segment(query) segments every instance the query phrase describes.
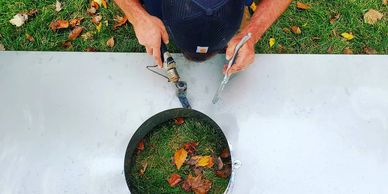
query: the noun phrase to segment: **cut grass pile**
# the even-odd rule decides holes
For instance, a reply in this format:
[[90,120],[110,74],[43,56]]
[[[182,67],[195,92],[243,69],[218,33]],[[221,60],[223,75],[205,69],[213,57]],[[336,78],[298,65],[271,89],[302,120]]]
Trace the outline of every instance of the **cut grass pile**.
[[[196,119],[192,119],[186,119],[184,124],[178,126],[172,121],[163,124],[144,138],[145,149],[139,153],[134,155],[134,160],[133,167],[130,174],[130,182],[138,189],[137,193],[148,193],[152,194],[159,193],[186,193],[179,184],[177,187],[170,187],[167,181],[171,174],[175,173],[179,174],[183,180],[190,174],[194,175],[190,169],[189,165],[184,165],[178,170],[171,160],[175,152],[181,148],[186,142],[198,142],[199,144],[196,149],[196,154],[205,155],[220,154],[224,148],[228,148],[226,140],[223,135],[213,128]],[[212,182],[212,187],[209,193],[223,193],[227,187],[230,178],[225,179],[216,176],[211,168],[205,168],[203,172],[203,177]],[[143,176],[140,175],[140,171],[145,163],[148,164]]]

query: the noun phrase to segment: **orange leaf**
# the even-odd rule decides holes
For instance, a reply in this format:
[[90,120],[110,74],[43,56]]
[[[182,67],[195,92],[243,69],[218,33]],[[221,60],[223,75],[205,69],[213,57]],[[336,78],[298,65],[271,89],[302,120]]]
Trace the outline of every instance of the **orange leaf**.
[[182,125],[185,121],[183,117],[179,117],[175,119],[175,124],[178,125]]
[[87,52],[96,52],[97,51],[96,48],[90,47],[88,47],[84,50]]
[[113,48],[115,44],[114,37],[111,37],[106,43],[108,47]]
[[291,29],[291,31],[295,34],[301,34],[302,32],[300,28],[301,27],[296,26],[292,26]]
[[52,21],[50,24],[50,28],[54,31],[58,30],[56,29],[61,29],[68,28],[69,26],[69,22],[66,20],[59,20],[55,21]]
[[127,17],[125,16],[123,17],[119,16],[115,16],[115,17],[114,21],[115,19],[114,30],[115,30],[119,27],[125,24],[126,24],[127,20]]
[[143,151],[145,147],[144,144],[144,139],[141,139],[139,143],[137,145],[137,149],[141,151]]
[[74,27],[80,25],[81,23],[84,18],[73,18],[75,19],[71,19],[69,23],[71,27]]
[[102,19],[102,16],[98,15],[97,15],[93,17],[91,21],[93,22],[91,23],[98,24],[99,24]]
[[107,2],[106,0],[102,0],[101,2],[104,8],[107,8],[108,7]]
[[303,10],[307,10],[311,8],[311,6],[298,1],[296,7],[299,9]]
[[174,161],[177,168],[179,170],[183,164],[186,159],[187,155],[187,151],[184,149],[182,148],[178,150],[174,155]]
[[67,42],[62,43],[62,47],[68,49],[68,48],[72,48],[72,43],[69,41],[65,41]]
[[79,37],[83,30],[83,27],[77,26],[76,26],[70,33],[68,37],[69,40],[74,40],[78,37]]
[[171,187],[174,187],[180,183],[182,179],[181,180],[181,176],[175,173],[173,174],[172,174],[168,180],[168,182]]

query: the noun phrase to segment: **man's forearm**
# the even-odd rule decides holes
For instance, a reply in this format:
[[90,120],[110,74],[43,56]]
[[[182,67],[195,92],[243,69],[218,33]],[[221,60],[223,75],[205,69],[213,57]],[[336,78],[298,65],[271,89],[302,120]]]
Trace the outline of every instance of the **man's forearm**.
[[121,9],[127,17],[130,23],[134,25],[138,24],[136,23],[141,23],[142,18],[145,18],[142,16],[147,16],[148,14],[141,3],[140,4],[140,0],[114,0],[116,3]]
[[258,4],[255,12],[251,19],[250,23],[244,31],[253,33],[252,34],[255,42],[257,42],[263,35],[267,30],[277,19],[287,8],[292,1],[293,0],[261,0],[259,4]]

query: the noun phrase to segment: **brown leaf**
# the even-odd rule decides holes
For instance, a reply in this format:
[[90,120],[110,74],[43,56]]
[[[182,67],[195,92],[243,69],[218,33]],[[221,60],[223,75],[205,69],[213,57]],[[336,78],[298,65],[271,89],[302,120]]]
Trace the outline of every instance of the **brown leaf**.
[[282,30],[284,31],[282,32],[289,33],[291,32],[289,28],[283,28]]
[[230,153],[228,148],[224,148],[226,149],[223,149],[220,155],[221,158],[229,158],[230,157]]
[[114,37],[111,37],[106,43],[107,46],[111,48],[113,48],[115,44]]
[[304,3],[298,1],[296,7],[299,9],[303,10],[307,10],[311,8],[311,6]]
[[93,17],[91,21],[93,23],[97,25],[101,22],[102,18],[102,17],[103,16],[97,15]]
[[383,5],[388,5],[388,0],[382,0]]
[[192,169],[194,173],[196,176],[204,174],[203,173],[204,168],[202,167],[197,167],[193,166]]
[[328,55],[329,54],[332,54],[333,52],[333,46],[330,46],[327,50]]
[[187,151],[189,155],[193,155],[195,153],[196,149],[196,147],[200,144],[196,142],[190,142],[185,144],[184,143],[184,147],[186,151]]
[[183,117],[179,117],[175,119],[175,124],[178,125],[182,125],[185,121]]
[[58,30],[56,29],[61,29],[68,28],[69,26],[69,22],[66,20],[55,20],[57,21],[52,21],[50,24],[50,28],[54,31]]
[[378,21],[382,19],[384,15],[385,14],[383,14],[376,10],[372,9],[369,10],[369,11],[364,14],[364,19],[365,23],[367,23],[373,25]]
[[38,12],[38,10],[37,9],[34,9],[30,10],[24,13],[27,15],[30,16],[36,15]]
[[179,170],[185,161],[187,156],[187,151],[184,149],[182,148],[178,150],[174,155],[174,161],[177,168]]
[[6,50],[3,44],[0,43],[0,51],[5,51]]
[[75,19],[71,19],[69,23],[71,27],[79,26],[83,20],[85,18],[73,18]]
[[140,171],[139,172],[141,176],[143,176],[147,168],[148,164],[148,163],[143,161],[141,165]]
[[124,25],[128,21],[126,16],[123,17],[119,16],[115,16],[115,17],[114,21],[115,19],[114,30],[115,30],[119,27]]
[[67,41],[63,43],[62,42],[62,47],[68,49],[68,48],[72,48],[73,47],[71,41]]
[[330,19],[330,24],[334,24],[341,16],[341,14],[337,13],[338,14],[332,15],[332,17]]
[[217,169],[220,170],[224,167],[224,165],[221,158],[219,157],[218,156],[216,162],[217,160]]
[[26,40],[28,40],[30,42],[35,42],[35,40],[33,36],[27,33],[26,34]]
[[190,174],[189,174],[182,186],[182,187],[185,191],[190,192],[191,190],[194,191],[195,194],[206,194],[211,189],[212,183],[211,181],[204,179],[202,179],[202,175],[199,175],[195,177]]
[[231,165],[226,165],[225,164],[224,169],[220,170],[216,170],[215,172],[216,176],[223,178],[228,178],[231,174]]
[[364,47],[363,52],[364,54],[373,55],[378,54],[378,53],[374,48],[368,47]]
[[291,31],[295,34],[301,34],[302,32],[300,28],[301,27],[296,26],[292,26],[291,29]]
[[88,47],[84,50],[87,52],[96,52],[97,51],[96,48],[90,47]]
[[83,27],[77,26],[70,32],[70,33],[68,37],[68,39],[72,41],[76,39],[78,37],[79,37],[83,30]]
[[345,49],[344,47],[343,53],[346,54],[353,54],[353,52],[351,48],[347,47]]
[[175,173],[173,174],[172,174],[168,180],[168,182],[171,187],[175,187],[176,186],[182,181],[181,176]]

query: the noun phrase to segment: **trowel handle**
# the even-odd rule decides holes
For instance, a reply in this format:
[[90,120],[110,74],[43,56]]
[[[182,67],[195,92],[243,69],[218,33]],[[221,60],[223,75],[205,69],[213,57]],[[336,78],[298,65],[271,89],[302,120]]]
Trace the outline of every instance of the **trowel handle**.
[[160,49],[161,51],[161,59],[164,64],[165,60],[164,58],[166,58],[164,56],[166,52],[168,52],[166,45],[162,42],[161,45]]

